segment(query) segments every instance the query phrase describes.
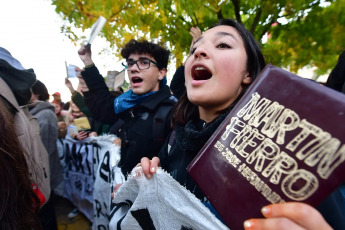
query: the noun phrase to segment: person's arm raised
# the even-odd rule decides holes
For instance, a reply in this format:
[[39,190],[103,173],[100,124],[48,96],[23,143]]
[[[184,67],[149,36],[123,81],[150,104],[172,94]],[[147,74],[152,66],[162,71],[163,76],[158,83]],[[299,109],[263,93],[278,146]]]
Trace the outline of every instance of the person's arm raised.
[[68,78],[67,76],[65,79],[65,84],[70,91],[72,95],[76,92],[75,91],[72,84]]
[[92,66],[94,64],[92,60],[92,58],[91,45],[86,45],[88,46],[82,45],[78,52],[78,54],[80,58],[83,62],[86,68],[87,67]]

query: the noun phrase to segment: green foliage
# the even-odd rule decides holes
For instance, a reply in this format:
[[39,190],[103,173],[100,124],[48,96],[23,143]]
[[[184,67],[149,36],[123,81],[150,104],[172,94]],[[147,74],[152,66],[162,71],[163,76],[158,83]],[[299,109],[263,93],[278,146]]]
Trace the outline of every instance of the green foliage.
[[[267,59],[272,63],[280,66],[289,67],[292,71],[296,71],[300,68],[307,65],[318,67],[317,72],[318,75],[324,74],[329,70],[333,68],[337,61],[339,55],[345,48],[345,42],[343,34],[345,30],[345,2],[344,0],[339,0],[334,2],[329,6],[324,8],[324,7],[317,6],[304,17],[301,17],[298,21],[284,25],[280,25],[271,29],[272,38],[268,43],[264,45],[264,51]],[[273,55],[274,53],[279,55]]]
[[[231,1],[199,0],[188,1],[182,0],[52,0],[52,4],[56,6],[56,11],[69,24],[63,25],[62,30],[72,41],[76,42],[79,38],[73,33],[71,26],[84,29],[89,28],[97,19],[101,15],[108,20],[101,34],[114,46],[121,47],[132,38],[137,39],[141,37],[168,45],[176,61],[176,65],[180,65],[184,57],[188,53],[192,39],[188,30],[193,26],[197,26],[203,31],[222,18],[232,18],[244,24],[251,32],[259,42],[261,46],[267,61],[278,66],[288,68],[293,72],[304,66],[317,66],[319,74],[325,73],[334,67],[339,54],[345,47],[345,41],[342,36],[345,23],[345,0],[303,0],[235,0]],[[262,38],[269,33],[268,43],[261,44]],[[320,2],[329,4],[327,6],[320,6]]]

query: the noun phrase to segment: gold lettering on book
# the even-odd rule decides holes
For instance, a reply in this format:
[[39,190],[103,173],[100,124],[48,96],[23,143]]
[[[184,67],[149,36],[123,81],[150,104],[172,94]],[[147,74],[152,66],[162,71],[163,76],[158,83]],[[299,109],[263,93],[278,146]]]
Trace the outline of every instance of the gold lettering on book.
[[244,163],[239,166],[238,171],[254,186],[257,191],[261,193],[264,197],[272,203],[284,203],[285,201],[275,192],[264,182],[258,177],[256,173],[251,170],[246,164],[245,165]]
[[226,148],[225,152],[222,152],[222,155],[225,156],[229,163],[235,168],[239,167],[238,166],[241,162],[241,160],[235,155],[227,148]]
[[[288,197],[293,200],[302,201],[306,199],[314,193],[319,185],[317,176],[305,169],[298,168],[299,161],[310,167],[316,167],[316,171],[318,176],[323,179],[327,179],[332,173],[345,159],[345,145],[338,139],[305,119],[301,119],[297,113],[281,105],[266,98],[262,98],[258,93],[254,93],[248,103],[233,117],[221,136],[221,140],[216,143],[215,146],[229,162],[233,166],[259,191],[270,201],[276,201],[280,202],[281,198],[265,183],[259,177],[266,177],[271,184],[281,186],[281,191]],[[224,146],[220,141],[226,141],[231,133],[232,139],[228,146]],[[248,166],[252,165],[254,173]],[[242,163],[240,158],[242,158],[246,161]]]

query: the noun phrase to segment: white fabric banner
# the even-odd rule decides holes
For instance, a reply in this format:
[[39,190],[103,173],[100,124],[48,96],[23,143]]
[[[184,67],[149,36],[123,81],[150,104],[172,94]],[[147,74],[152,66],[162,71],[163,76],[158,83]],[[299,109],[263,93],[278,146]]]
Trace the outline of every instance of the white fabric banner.
[[188,230],[210,229],[214,230],[219,229],[229,229],[215,217],[204,204],[191,193],[176,181],[167,173],[159,168],[153,178],[148,179],[143,175],[141,167],[136,167],[132,172],[130,177],[120,188],[112,201],[113,205],[110,217],[111,218],[109,226],[111,230],[115,229],[122,230],[150,229],[179,230],[183,229]]
[[113,190],[113,186],[119,183],[124,183],[125,179],[121,171],[117,166],[120,159],[120,147],[111,142],[117,137],[113,135],[109,135],[105,136],[102,136],[91,139],[91,143],[93,143],[98,146],[97,151],[94,152],[94,174],[95,178],[93,195],[94,201],[93,209],[94,213],[93,230],[109,230],[109,217],[111,201],[111,194]]
[[66,174],[64,188],[64,197],[68,198],[92,223],[93,219],[93,195],[94,179],[93,156],[94,148],[98,148],[92,144],[88,143],[89,138],[79,141],[74,140],[67,135],[64,141],[64,147],[66,163]]
[[119,183],[123,183],[125,179],[121,171],[117,166],[120,159],[120,147],[111,142],[117,137],[114,135],[106,135],[97,137],[91,137],[81,141],[76,141],[67,136],[64,142],[64,156],[66,164],[66,173],[64,184],[64,196],[72,202],[93,224],[93,230],[109,230],[109,220],[111,201],[111,193],[115,185]]

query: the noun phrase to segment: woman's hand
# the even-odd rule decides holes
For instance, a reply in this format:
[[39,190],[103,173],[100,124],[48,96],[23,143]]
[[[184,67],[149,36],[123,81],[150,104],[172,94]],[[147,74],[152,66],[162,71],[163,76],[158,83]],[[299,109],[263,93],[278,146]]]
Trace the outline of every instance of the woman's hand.
[[87,138],[88,137],[88,133],[84,131],[82,131],[78,132],[78,133],[75,137],[76,140],[82,140]]
[[150,160],[146,157],[145,157],[141,159],[141,166],[144,174],[148,179],[152,178],[153,174],[156,173],[158,167],[160,163],[160,159],[157,157],[153,157],[152,160]]
[[121,183],[122,184],[117,184],[115,185],[112,193],[111,194],[111,199],[113,199],[115,195],[118,190],[123,184]]
[[112,143],[116,145],[121,146],[121,139],[119,138],[115,138]]
[[97,132],[93,131],[89,133],[88,136],[89,137],[97,137],[98,136]]
[[304,203],[292,202],[280,204],[273,204],[263,207],[261,211],[266,218],[256,219],[251,219],[244,222],[244,228],[247,230],[269,230],[273,229],[286,230],[315,229],[330,230],[332,229],[317,210],[311,206]]

